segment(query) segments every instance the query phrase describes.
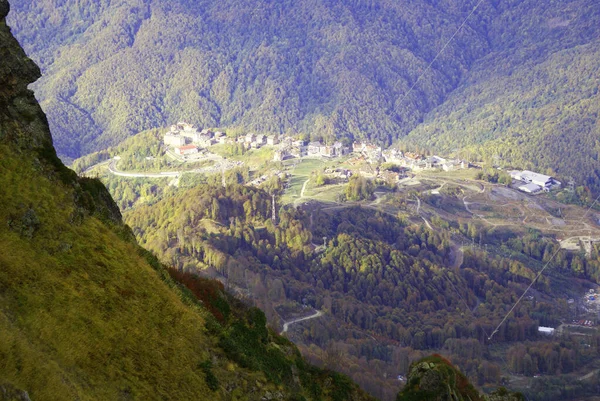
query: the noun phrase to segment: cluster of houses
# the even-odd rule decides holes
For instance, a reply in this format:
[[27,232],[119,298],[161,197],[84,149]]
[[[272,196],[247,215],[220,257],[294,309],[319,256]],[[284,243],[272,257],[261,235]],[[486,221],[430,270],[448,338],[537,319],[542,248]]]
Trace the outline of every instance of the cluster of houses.
[[248,149],[258,149],[265,145],[269,145],[273,146],[280,143],[279,135],[265,135],[250,133],[240,136],[236,139],[230,138],[223,132],[218,131],[214,132],[209,129],[200,130],[193,125],[185,122],[181,122],[170,127],[170,131],[165,134],[163,140],[164,145],[173,149],[174,153],[183,156],[199,153],[200,148],[207,148],[216,144],[238,143],[242,144]]
[[341,157],[353,153],[363,156],[367,160],[371,163],[379,163],[382,159],[382,148],[368,143],[354,142],[352,147],[344,146],[342,142],[336,142],[330,145],[321,143],[317,141],[307,142],[287,137],[283,139],[281,148],[276,151],[274,157],[274,161],[281,161],[290,158],[299,158],[307,156],[332,158]]
[[171,126],[170,131],[164,135],[163,142],[165,146],[173,148],[174,152],[179,155],[185,156],[199,153],[199,147],[207,148],[217,143],[225,143],[228,139],[224,132],[213,132],[208,129],[200,130],[193,125],[183,122]]
[[281,147],[275,152],[274,161],[281,161],[290,158],[299,158],[307,156],[319,156],[331,158],[344,156],[350,152],[349,148],[344,146],[341,142],[336,142],[332,145],[328,145],[315,141],[307,143],[306,141],[300,140],[295,140],[290,137],[283,138]]
[[471,167],[467,161],[455,159],[447,159],[437,156],[431,156],[427,157],[419,154],[408,152],[402,152],[396,149],[391,149],[383,152],[383,157],[386,162],[392,163],[414,171],[435,170],[452,171],[460,169],[465,169]]
[[556,181],[553,177],[537,173],[527,170],[520,171],[518,170],[510,171],[510,175],[513,180],[517,181],[518,189],[523,192],[533,194],[541,192],[548,192],[553,189],[560,188],[562,182]]
[[244,136],[237,137],[237,142],[244,144],[248,148],[256,149],[260,148],[265,145],[273,146],[279,144],[279,137],[276,135],[271,135],[269,136],[261,134],[257,135],[253,133],[249,133]]

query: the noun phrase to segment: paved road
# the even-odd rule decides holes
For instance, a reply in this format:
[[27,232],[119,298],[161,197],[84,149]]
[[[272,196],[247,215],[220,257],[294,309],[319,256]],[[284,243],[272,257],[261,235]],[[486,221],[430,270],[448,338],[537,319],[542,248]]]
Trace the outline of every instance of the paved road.
[[129,173],[118,170],[116,166],[117,160],[113,159],[110,163],[108,168],[111,173],[115,175],[124,177],[141,178],[160,178],[177,177],[182,173],[178,171],[173,172],[151,173]]
[[319,311],[318,311],[312,315],[306,317],[295,319],[289,322],[284,323],[282,332],[279,334],[285,334],[288,330],[290,325],[303,321],[315,318],[317,318],[323,315],[323,312]]
[[205,174],[216,173],[234,168],[243,164],[242,162],[233,162],[228,160],[220,159],[218,163],[211,166],[191,170],[167,172],[153,173],[131,173],[118,170],[116,166],[117,160],[114,159],[110,161],[108,168],[110,173],[118,176],[134,178],[176,178],[180,176],[184,173],[201,174]]

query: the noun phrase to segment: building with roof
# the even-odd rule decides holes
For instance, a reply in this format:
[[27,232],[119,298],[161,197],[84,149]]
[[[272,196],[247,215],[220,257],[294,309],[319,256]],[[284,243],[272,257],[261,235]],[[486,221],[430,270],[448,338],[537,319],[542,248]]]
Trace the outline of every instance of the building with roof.
[[526,184],[517,187],[524,192],[533,193],[538,192],[541,190],[546,191],[546,192],[554,188],[560,187],[561,183],[550,176],[533,172],[528,170],[518,171],[520,170],[515,170],[510,172],[510,176],[515,180],[520,181]]
[[260,134],[256,136],[256,140],[255,141],[259,147],[267,143],[267,136],[262,134]]
[[167,146],[175,147],[182,146],[186,144],[186,138],[174,132],[170,132],[166,134],[165,133],[163,140],[164,144]]
[[316,155],[320,154],[321,148],[322,146],[321,142],[313,141],[308,144],[307,151],[308,155]]
[[539,326],[538,328],[538,332],[542,334],[549,335],[553,335],[555,331],[555,329],[554,328],[546,327]]
[[253,133],[248,133],[245,137],[245,141],[247,144],[251,144],[251,143],[256,141],[256,135]]
[[536,184],[532,183],[522,185],[518,187],[518,189],[523,192],[533,194],[542,191],[542,187]]
[[184,156],[189,155],[196,154],[199,152],[197,146],[193,145],[187,145],[183,146],[177,147],[175,149],[175,153]]

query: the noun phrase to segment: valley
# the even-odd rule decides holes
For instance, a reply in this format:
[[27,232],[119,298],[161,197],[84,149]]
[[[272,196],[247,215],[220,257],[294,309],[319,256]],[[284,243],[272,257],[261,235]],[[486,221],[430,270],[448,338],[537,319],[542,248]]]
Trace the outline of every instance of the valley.
[[[445,158],[382,150],[380,158],[370,158],[361,151],[336,156],[308,155],[279,160],[274,156],[283,146],[265,144],[257,148],[246,142],[245,135],[229,138],[230,143],[210,145],[185,160],[175,160],[162,142],[164,129],[137,135],[100,156],[94,153],[75,162],[74,167],[86,175],[100,177],[112,192],[139,241],[161,257],[162,262],[221,281],[229,291],[264,310],[270,324],[298,344],[304,355],[317,364],[342,370],[379,399],[393,398],[399,384],[396,376],[407,374],[408,363],[431,351],[443,352],[481,386],[503,384],[532,396],[540,382],[555,377],[540,350],[556,346],[578,357],[561,378],[566,383],[583,376],[593,381],[596,376],[586,374],[597,369],[590,358],[596,351],[598,312],[588,304],[589,290],[597,292],[596,278],[600,276],[599,243],[592,240],[600,236],[598,206],[564,202],[574,197],[569,186],[531,195],[519,189],[524,183],[510,179],[509,173],[474,161],[471,168],[444,169]],[[431,284],[408,278],[392,279],[401,265],[389,257],[400,249],[413,275],[424,259]],[[477,340],[477,364],[462,348],[471,342],[467,338]],[[547,337],[537,331],[537,325],[555,329],[554,336]],[[545,272],[525,295],[524,290],[542,268]],[[564,398],[559,389],[546,383],[548,394]],[[526,353],[533,359],[531,366],[519,362]],[[585,381],[574,386],[584,395],[588,385]],[[392,286],[410,283],[408,288],[395,293]],[[355,267],[343,267],[342,260],[348,258]],[[447,319],[456,319],[458,326],[450,327]],[[368,249],[378,249],[372,261]],[[508,311],[517,304],[516,316]],[[460,341],[452,336],[460,330]]]
[[242,0],[70,0],[56,1],[0,0],[0,205],[0,384],[0,398],[46,400],[79,399],[199,399],[263,401],[352,400],[595,401],[600,387],[600,90],[600,8],[595,0],[442,1]]

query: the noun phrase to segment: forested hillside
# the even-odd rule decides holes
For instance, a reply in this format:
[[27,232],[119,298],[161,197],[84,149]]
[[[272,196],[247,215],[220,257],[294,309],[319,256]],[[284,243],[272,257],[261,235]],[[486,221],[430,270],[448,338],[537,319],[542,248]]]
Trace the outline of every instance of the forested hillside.
[[227,295],[221,283],[187,278],[167,269],[150,253],[139,247],[105,187],[97,179],[81,178],[64,166],[56,156],[46,118],[27,86],[39,77],[39,69],[25,55],[5,24],[8,2],[0,0],[0,206],[0,400],[208,400],[341,399],[372,400],[345,376],[313,367],[306,363],[294,345],[268,328],[264,313]]
[[[488,25],[498,13],[494,5],[484,4],[428,71],[427,66],[473,8],[475,1],[446,1],[434,5],[427,1],[401,2],[389,0],[361,1],[321,0],[279,1],[259,0],[195,1],[185,0],[67,1],[63,2],[16,0],[11,18],[15,33],[30,55],[42,66],[45,76],[36,87],[39,99],[50,120],[59,154],[74,157],[118,143],[127,136],[142,130],[164,126],[183,119],[205,126],[236,127],[263,132],[282,133],[306,132],[327,137],[369,137],[388,144],[414,127],[426,112],[443,101],[449,92],[456,87],[474,62],[488,52]],[[412,92],[407,91],[426,72]]]
[[[455,225],[438,221],[435,232],[402,218],[365,208],[340,206],[331,211],[322,211],[315,205],[307,209],[284,207],[278,212],[277,226],[271,221],[271,196],[265,191],[239,184],[232,173],[224,189],[219,176],[200,178],[193,183],[182,181],[179,189],[169,189],[158,202],[139,202],[125,213],[125,219],[143,245],[182,271],[216,275],[226,282],[231,290],[248,296],[265,311],[268,320],[278,326],[299,308],[311,307],[326,312],[327,318],[313,320],[292,338],[303,346],[302,350],[313,361],[343,370],[374,396],[392,400],[397,382],[392,375],[408,373],[410,361],[432,352],[440,352],[449,357],[478,385],[500,385],[506,370],[531,376],[539,371],[548,376],[572,374],[590,362],[587,352],[573,338],[541,339],[537,333],[538,326],[557,327],[568,309],[564,300],[565,281],[570,275],[597,281],[600,268],[597,248],[589,259],[560,251],[554,242],[542,238],[534,232],[527,235],[512,233],[497,235],[474,223]],[[552,269],[534,287],[538,297],[520,304],[518,313],[509,317],[490,343],[489,336],[542,266],[555,253]],[[472,240],[489,242],[496,251],[465,250],[461,268],[452,268],[454,261],[451,231]],[[556,385],[549,386],[534,397],[540,400],[567,397]],[[119,181],[117,186],[110,185],[115,193],[135,192],[141,183]],[[583,385],[573,387],[570,394],[583,395],[591,389]],[[599,349],[593,340],[593,354]],[[326,250],[320,246],[326,238]]]
[[600,14],[596,0],[545,1],[483,1],[446,49],[445,45],[472,10],[476,1],[400,2],[389,0],[352,1],[303,0],[299,1],[189,1],[185,0],[65,1],[61,2],[16,0],[11,18],[16,36],[46,75],[36,86],[38,97],[49,117],[60,155],[73,158],[113,145],[135,132],[167,125],[182,119],[206,126],[274,133],[304,133],[326,138],[371,138],[386,145],[412,131],[411,142],[438,152],[468,147],[472,155],[489,159],[497,155],[509,163],[574,177],[580,185],[598,185],[597,61]]
[[533,169],[565,179],[573,177],[577,185],[592,187],[596,192],[600,187],[600,124],[598,118],[600,107],[600,95],[598,91],[600,80],[600,34],[597,28],[600,24],[600,8],[597,3],[574,2],[560,7],[552,1],[537,14],[525,31],[512,31],[510,24],[514,19],[506,20],[508,26],[496,35],[492,47],[496,49],[508,48],[504,51],[492,53],[479,61],[459,88],[453,92],[449,99],[427,116],[425,122],[412,131],[409,140],[421,147],[449,153],[458,150],[463,157],[474,156],[498,165]]

